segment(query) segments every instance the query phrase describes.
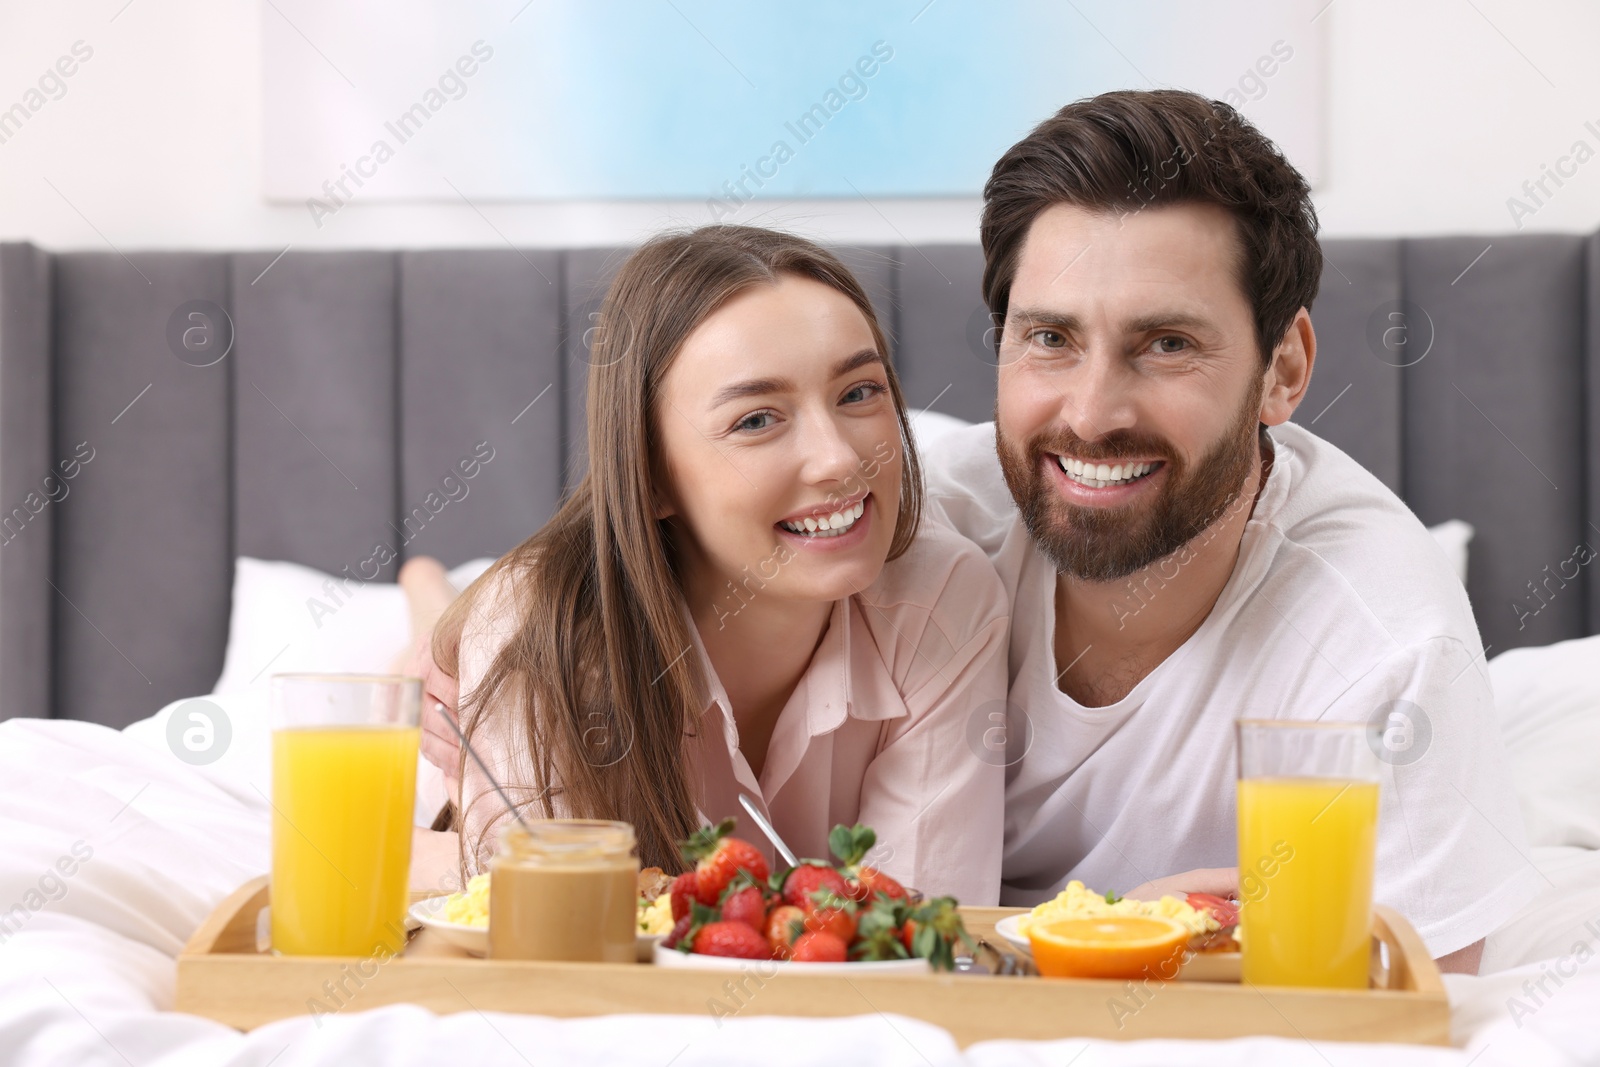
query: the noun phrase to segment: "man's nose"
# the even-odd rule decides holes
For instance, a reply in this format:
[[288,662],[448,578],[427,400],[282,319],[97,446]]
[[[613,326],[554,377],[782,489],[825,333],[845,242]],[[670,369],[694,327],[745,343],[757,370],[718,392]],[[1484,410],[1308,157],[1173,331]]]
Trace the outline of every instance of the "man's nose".
[[1117,352],[1093,350],[1075,372],[1064,378],[1061,417],[1083,440],[1094,440],[1134,424],[1136,379]]

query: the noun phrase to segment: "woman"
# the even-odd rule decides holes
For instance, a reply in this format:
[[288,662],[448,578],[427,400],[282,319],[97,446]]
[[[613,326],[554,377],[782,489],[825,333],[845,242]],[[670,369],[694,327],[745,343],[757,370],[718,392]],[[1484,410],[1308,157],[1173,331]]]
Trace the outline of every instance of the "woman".
[[[634,824],[643,863],[681,870],[677,843],[704,823],[742,815],[738,796],[748,794],[801,856],[826,857],[829,828],[860,821],[878,830],[875,864],[906,884],[980,905],[998,902],[1004,767],[981,742],[1005,704],[1007,615],[1004,592],[984,555],[945,526],[920,521],[921,477],[885,338],[862,287],[832,254],[798,237],[750,227],[716,226],[650,240],[623,265],[604,300],[589,356],[587,474],[546,527],[500,560],[451,607],[435,632],[433,658],[459,682],[465,733],[529,817],[619,818]],[[426,749],[460,781],[457,828],[470,863],[482,867],[508,814],[475,765],[441,742],[451,731],[436,718]],[[740,835],[772,852],[748,821]]]

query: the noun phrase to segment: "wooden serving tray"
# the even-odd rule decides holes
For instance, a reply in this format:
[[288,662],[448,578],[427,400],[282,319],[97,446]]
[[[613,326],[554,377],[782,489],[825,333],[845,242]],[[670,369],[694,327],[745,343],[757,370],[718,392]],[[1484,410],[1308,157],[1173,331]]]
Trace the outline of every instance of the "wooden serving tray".
[[[283,1018],[409,1002],[442,1014],[471,1010],[513,1012],[562,1017],[639,1013],[830,1017],[882,1012],[922,1019],[946,1029],[962,1047],[989,1039],[1056,1039],[1075,1036],[1115,1039],[1180,1038],[1216,1039],[1255,1035],[1310,1039],[1447,1045],[1450,1009],[1439,973],[1418,934],[1389,908],[1375,908],[1374,987],[1365,991],[1243,986],[1226,959],[1207,962],[1205,970],[1168,983],[947,974],[851,977],[782,973],[782,965],[752,963],[749,974],[675,969],[667,973],[647,964],[603,964],[481,960],[465,954],[424,929],[413,936],[404,954],[386,962],[330,957],[279,957],[257,950],[257,916],[270,897],[265,875],[235,890],[196,932],[178,958],[175,1008],[246,1030]],[[993,924],[1024,909],[961,908],[970,933],[1007,948]],[[1388,960],[1380,968],[1379,942]]]

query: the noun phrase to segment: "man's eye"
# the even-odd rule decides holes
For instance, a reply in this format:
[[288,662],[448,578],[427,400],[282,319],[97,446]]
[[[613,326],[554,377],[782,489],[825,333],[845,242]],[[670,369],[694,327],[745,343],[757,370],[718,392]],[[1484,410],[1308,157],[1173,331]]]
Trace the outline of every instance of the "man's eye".
[[744,432],[752,432],[766,429],[773,417],[770,412],[757,412],[745,417],[735,424],[734,430]]
[[1178,337],[1164,337],[1157,339],[1154,343],[1155,350],[1162,354],[1176,354],[1187,350],[1190,346],[1186,338]]
[[1044,329],[1035,332],[1032,337],[1045,348],[1061,348],[1067,343],[1064,335],[1058,331],[1048,329]]

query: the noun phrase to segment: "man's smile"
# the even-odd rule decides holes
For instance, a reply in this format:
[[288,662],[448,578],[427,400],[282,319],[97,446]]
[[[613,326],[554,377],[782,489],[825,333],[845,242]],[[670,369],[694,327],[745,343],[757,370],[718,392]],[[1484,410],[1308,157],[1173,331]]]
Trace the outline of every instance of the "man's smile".
[[1095,489],[1124,486],[1152,475],[1164,465],[1162,460],[1123,460],[1113,463],[1080,460],[1075,458],[1062,455],[1054,455],[1053,459],[1070,480],[1080,485]]

